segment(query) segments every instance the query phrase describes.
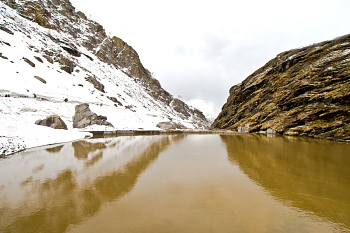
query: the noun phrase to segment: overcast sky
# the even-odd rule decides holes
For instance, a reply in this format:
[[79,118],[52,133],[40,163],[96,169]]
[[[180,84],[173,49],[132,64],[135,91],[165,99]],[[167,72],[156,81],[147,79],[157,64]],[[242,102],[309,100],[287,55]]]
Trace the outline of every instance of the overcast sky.
[[200,0],[179,0],[175,1],[147,0],[97,0],[70,0],[75,8],[85,13],[89,18],[102,24],[109,35],[121,38],[136,50],[144,66],[154,74],[164,88],[172,94],[193,105],[207,114],[211,113],[216,117],[229,94],[230,87],[241,82],[249,75],[280,53],[284,51],[322,41],[327,40],[350,33],[350,0],[295,0],[291,1],[271,0],[218,0],[214,1]]

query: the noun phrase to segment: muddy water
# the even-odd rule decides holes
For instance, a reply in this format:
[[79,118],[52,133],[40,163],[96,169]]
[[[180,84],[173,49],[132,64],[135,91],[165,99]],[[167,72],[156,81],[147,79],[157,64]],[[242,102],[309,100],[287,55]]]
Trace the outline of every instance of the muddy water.
[[277,137],[271,138],[260,135],[178,135],[168,136],[123,137],[92,139],[22,152],[0,161],[0,232],[350,232],[350,144],[295,138]]

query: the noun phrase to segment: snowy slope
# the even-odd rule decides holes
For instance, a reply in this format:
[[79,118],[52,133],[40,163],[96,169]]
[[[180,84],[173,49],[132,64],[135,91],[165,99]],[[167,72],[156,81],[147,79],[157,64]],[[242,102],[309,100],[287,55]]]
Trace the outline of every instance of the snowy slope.
[[[75,25],[83,32],[81,37],[75,38],[71,35],[63,31],[45,28],[19,15],[17,11],[0,1],[0,65],[1,69],[0,82],[0,136],[14,137],[18,136],[23,139],[27,147],[31,147],[81,138],[85,136],[72,127],[72,118],[74,114],[76,105],[82,103],[88,103],[91,110],[99,115],[107,116],[107,120],[113,124],[114,128],[107,128],[103,126],[93,126],[83,130],[96,129],[102,130],[125,129],[159,129],[155,126],[160,122],[171,121],[182,124],[188,128],[202,128],[208,126],[208,121],[198,119],[193,108],[192,114],[186,116],[172,108],[172,103],[168,104],[158,101],[148,93],[145,87],[128,74],[128,69],[105,63],[96,56],[94,52],[81,45],[88,34],[89,27],[85,25],[91,21],[85,21]],[[33,124],[36,120],[45,118],[56,113],[64,120],[68,127],[69,131],[55,130]],[[74,62],[74,71],[70,73],[61,69],[65,59]],[[91,76],[104,86],[104,91],[99,90],[90,82],[86,80]],[[66,44],[80,52],[81,56],[75,56],[63,49]],[[49,53],[58,55],[56,60],[48,58]],[[118,100],[117,104],[107,97],[112,97]]]

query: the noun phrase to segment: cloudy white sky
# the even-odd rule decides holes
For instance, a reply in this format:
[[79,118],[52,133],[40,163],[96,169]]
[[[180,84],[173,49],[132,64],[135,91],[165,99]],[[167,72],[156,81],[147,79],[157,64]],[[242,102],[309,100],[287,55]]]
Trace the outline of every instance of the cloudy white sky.
[[350,33],[350,0],[296,0],[292,1],[270,0],[218,0],[214,1],[200,0],[180,0],[174,1],[146,0],[70,0],[76,9],[82,11],[90,18],[102,24],[108,33],[122,39],[130,45],[137,51],[144,66],[153,73],[167,91],[198,108],[207,114],[217,115],[228,97],[230,87],[241,82],[248,76],[278,54],[287,50],[330,39]]

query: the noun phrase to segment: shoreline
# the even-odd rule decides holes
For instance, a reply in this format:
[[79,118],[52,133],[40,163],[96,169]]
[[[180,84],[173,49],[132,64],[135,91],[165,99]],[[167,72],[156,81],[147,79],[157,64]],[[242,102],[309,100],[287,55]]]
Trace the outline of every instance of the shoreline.
[[74,136],[71,138],[66,140],[62,139],[52,139],[45,143],[36,143],[27,147],[25,139],[21,137],[17,136],[0,136],[0,148],[0,159],[2,159],[12,155],[23,151],[37,148],[42,147],[49,146],[66,143],[82,140],[88,138],[92,138],[93,136],[94,135],[87,133],[89,132],[80,132],[80,136]]
[[[88,139],[109,137],[130,136],[142,136],[165,135],[176,135],[183,134],[187,135],[194,134],[209,134],[232,135],[237,135],[250,134],[252,133],[226,130],[216,130],[218,129],[210,130],[197,130],[193,129],[177,130],[144,130],[138,129],[136,130],[112,130],[110,131],[96,130],[74,131],[79,133],[81,137],[74,137],[70,140],[55,140],[49,143],[39,143],[33,146],[25,147],[22,142],[24,142],[21,137],[15,136],[1,136],[0,138],[5,139],[11,140],[17,142],[12,144],[10,150],[4,151],[0,151],[0,159],[3,159],[14,154],[28,150],[34,150],[38,148],[43,147],[62,144],[72,142]],[[322,140],[349,143],[349,141],[330,140],[310,137],[306,137],[306,138]],[[3,146],[3,141],[0,141],[0,147]],[[279,134],[265,134],[268,135],[281,135]],[[17,148],[17,150],[13,150],[13,147]],[[264,134],[262,133],[256,133],[259,134]]]
[[112,137],[115,136],[137,136],[158,135],[164,135],[185,134],[243,134],[235,131],[221,130],[198,130],[188,129],[186,130],[123,130],[101,131],[81,131],[83,132],[87,132],[93,134],[93,138],[97,137],[108,136]]
[[[73,137],[72,140],[62,140],[62,137],[58,140],[53,140],[48,143],[37,143],[34,145],[26,147],[25,140],[18,136],[1,136],[1,138],[6,140],[0,141],[0,146],[2,150],[0,153],[0,159],[5,158],[14,154],[28,150],[36,149],[36,148],[54,145],[72,142],[82,140],[88,138],[114,137],[121,136],[140,136],[163,135],[188,134],[243,134],[234,131],[220,130],[195,130],[192,129],[188,130],[123,130],[101,131],[94,130],[78,131],[80,137]],[[74,132],[77,133],[77,131]]]

